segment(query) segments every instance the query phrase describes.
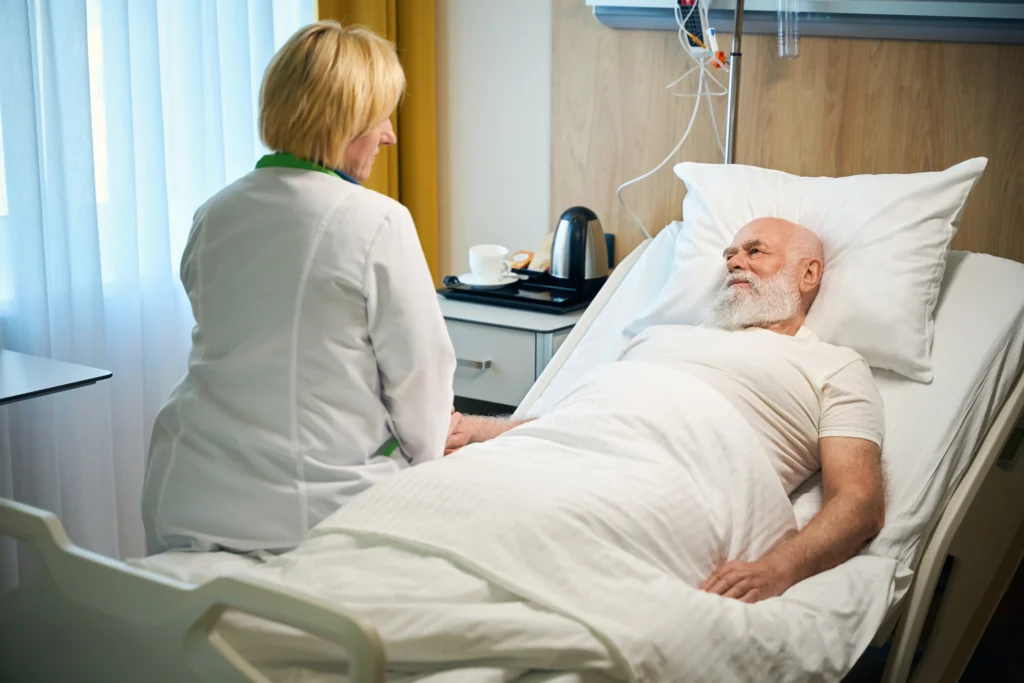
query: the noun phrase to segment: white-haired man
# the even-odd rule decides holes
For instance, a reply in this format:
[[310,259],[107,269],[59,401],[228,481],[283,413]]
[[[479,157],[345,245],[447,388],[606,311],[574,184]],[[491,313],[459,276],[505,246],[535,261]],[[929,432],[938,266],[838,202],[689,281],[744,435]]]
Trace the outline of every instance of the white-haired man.
[[[804,227],[782,219],[760,218],[744,226],[724,253],[728,273],[701,326],[655,326],[638,335],[623,352],[621,360],[654,363],[685,371],[710,386],[728,401],[757,433],[787,495],[818,469],[822,472],[826,505],[808,525],[754,562],[730,561],[719,567],[699,586],[706,591],[749,602],[780,595],[793,584],[847,560],[881,529],[885,515],[880,456],[883,428],[882,402],[866,362],[854,351],[824,343],[803,324],[821,282],[824,261],[822,247],[815,235]],[[455,415],[445,452],[450,453],[468,444],[492,439],[522,423],[513,421]]]

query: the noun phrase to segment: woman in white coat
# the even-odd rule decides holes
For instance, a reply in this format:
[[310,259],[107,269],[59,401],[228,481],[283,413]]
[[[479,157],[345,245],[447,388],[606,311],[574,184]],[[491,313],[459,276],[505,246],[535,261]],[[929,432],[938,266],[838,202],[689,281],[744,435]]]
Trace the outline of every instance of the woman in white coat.
[[261,159],[252,172],[222,190],[197,210],[180,271],[196,320],[187,373],[156,418],[143,491],[143,513],[149,551],[184,550],[279,551],[295,547],[316,524],[365,489],[411,465],[442,457],[449,425],[455,357],[410,214],[401,204],[357,184],[368,177],[379,147],[397,141],[389,120],[405,88],[405,78],[392,45],[369,31],[322,21],[301,29],[274,55],[260,90],[260,134],[273,153]]

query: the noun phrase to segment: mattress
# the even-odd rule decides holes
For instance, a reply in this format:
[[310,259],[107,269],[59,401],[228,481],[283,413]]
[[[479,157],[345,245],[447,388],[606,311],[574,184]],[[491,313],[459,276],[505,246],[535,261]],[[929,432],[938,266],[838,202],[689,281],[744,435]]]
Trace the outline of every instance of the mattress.
[[[885,404],[886,437],[882,448],[887,490],[886,527],[861,554],[894,558],[909,569],[915,567],[921,544],[951,491],[962,476],[1020,372],[1024,347],[1024,264],[981,254],[950,252],[937,308],[933,354],[935,378],[930,384],[915,383],[888,371],[873,371]],[[555,405],[570,387],[574,378],[602,363],[613,362],[631,338],[624,329],[660,290],[669,276],[678,224],[663,229],[647,248],[576,344],[567,339],[567,357],[541,392],[529,397],[518,413],[523,416],[536,416]],[[821,476],[814,476],[794,492],[792,498],[799,523],[804,524],[822,507]]]

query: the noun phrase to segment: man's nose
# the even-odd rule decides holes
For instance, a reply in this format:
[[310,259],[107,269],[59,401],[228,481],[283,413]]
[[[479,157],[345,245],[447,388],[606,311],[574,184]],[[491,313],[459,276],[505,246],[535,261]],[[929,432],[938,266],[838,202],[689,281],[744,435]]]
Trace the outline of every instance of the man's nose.
[[727,269],[729,272],[733,272],[737,270],[749,270],[748,265],[748,260],[742,252],[734,255],[727,260]]

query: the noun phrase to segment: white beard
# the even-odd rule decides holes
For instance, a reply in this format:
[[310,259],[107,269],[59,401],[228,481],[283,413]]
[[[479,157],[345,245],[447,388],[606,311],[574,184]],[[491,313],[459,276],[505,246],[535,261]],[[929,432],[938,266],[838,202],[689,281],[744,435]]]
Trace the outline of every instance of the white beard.
[[[801,301],[798,289],[795,285],[792,268],[786,267],[772,276],[763,280],[750,272],[740,271],[730,274],[714,298],[704,317],[705,324],[727,330],[737,330],[752,327],[765,327],[791,319],[797,314]],[[731,284],[738,281],[749,282],[749,288],[731,287]]]

